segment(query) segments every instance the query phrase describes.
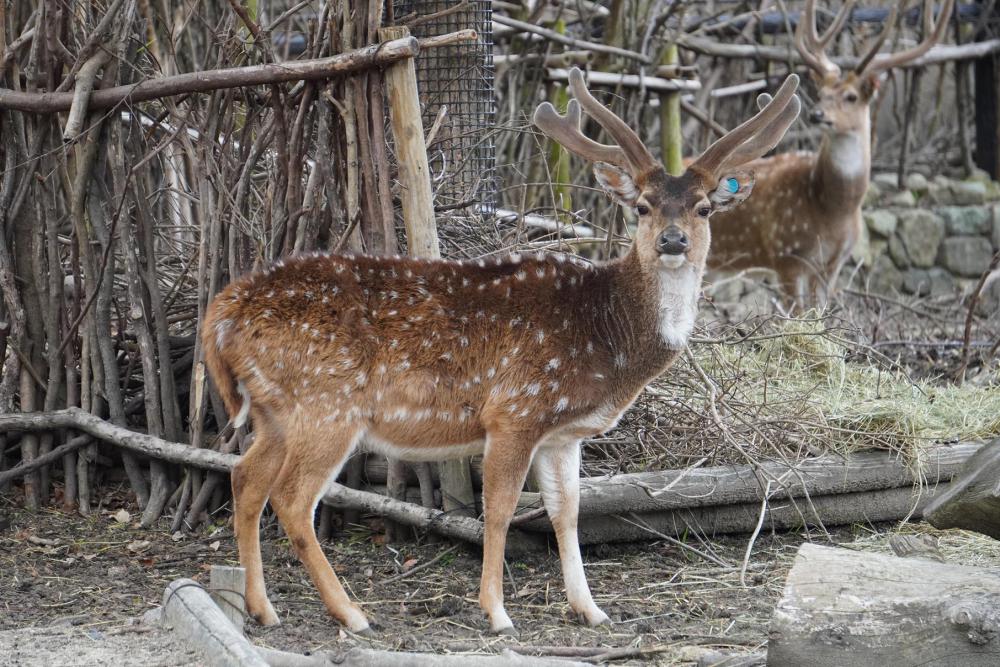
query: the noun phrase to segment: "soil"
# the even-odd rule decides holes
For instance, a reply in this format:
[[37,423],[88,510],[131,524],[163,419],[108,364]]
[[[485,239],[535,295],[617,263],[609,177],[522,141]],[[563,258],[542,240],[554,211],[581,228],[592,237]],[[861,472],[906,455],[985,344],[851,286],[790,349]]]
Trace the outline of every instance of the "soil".
[[[508,559],[507,609],[520,632],[517,643],[536,646],[642,647],[646,659],[675,665],[682,650],[722,649],[742,653],[763,649],[767,636],[767,625],[801,535],[759,536],[741,584],[740,570],[748,538],[690,539],[686,545],[657,542],[605,545],[585,550],[584,559],[595,598],[612,619],[612,624],[594,630],[577,623],[563,595],[557,552]],[[155,665],[196,664],[198,660],[170,650],[168,636],[137,624],[144,613],[160,605],[166,583],[185,576],[206,584],[211,564],[238,565],[231,529],[225,522],[190,535],[138,528],[136,507],[123,503],[124,492],[105,494],[101,510],[88,518],[50,508],[34,513],[21,510],[19,497],[0,497],[0,636],[0,653],[14,641],[9,630],[30,628],[45,647],[76,637],[84,644],[94,644],[93,632],[108,637],[132,636],[135,644],[159,647],[152,654],[116,649],[114,664]],[[450,550],[449,543],[382,545],[379,532],[358,528],[323,545],[346,587],[374,621],[378,636],[371,644],[376,648],[433,651],[495,651],[514,640],[490,635],[476,599],[481,561],[477,549],[459,546],[429,566],[391,583],[384,580]],[[247,635],[258,645],[290,651],[341,650],[368,642],[343,631],[327,614],[305,572],[272,521],[265,520],[262,545],[268,591],[283,623],[269,629],[247,622]],[[37,651],[17,664],[67,664]]]

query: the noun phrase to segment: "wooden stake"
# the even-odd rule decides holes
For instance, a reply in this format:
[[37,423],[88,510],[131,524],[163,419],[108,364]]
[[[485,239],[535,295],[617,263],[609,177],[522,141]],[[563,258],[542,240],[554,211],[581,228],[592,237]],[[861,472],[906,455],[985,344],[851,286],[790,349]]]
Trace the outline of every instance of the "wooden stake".
[[236,629],[242,633],[246,614],[245,601],[245,591],[246,585],[244,568],[213,565],[210,572],[210,583],[209,587],[211,598]]
[[[439,258],[440,254],[422,119],[422,115],[413,60],[409,58],[394,63],[386,69],[385,78],[390,106],[390,116],[398,163],[403,217],[406,230],[409,254],[416,257]],[[447,512],[457,512],[470,515],[474,512],[475,500],[468,458],[440,463],[440,468],[443,509]],[[380,28],[378,37],[382,40],[397,40],[409,37],[409,28],[402,26]]]

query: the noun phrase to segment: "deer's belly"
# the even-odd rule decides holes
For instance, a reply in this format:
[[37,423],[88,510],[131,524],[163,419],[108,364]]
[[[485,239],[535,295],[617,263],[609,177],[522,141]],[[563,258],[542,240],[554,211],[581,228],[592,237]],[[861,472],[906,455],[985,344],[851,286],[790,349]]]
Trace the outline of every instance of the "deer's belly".
[[540,446],[557,446],[566,442],[576,441],[602,434],[614,428],[632,402],[624,405],[625,406],[610,403],[602,405],[590,412],[575,417],[571,420],[557,426],[546,433],[540,442]]
[[466,457],[483,453],[486,439],[483,434],[467,428],[447,428],[425,429],[411,427],[395,428],[376,427],[369,428],[361,440],[362,449],[405,461],[438,461]]

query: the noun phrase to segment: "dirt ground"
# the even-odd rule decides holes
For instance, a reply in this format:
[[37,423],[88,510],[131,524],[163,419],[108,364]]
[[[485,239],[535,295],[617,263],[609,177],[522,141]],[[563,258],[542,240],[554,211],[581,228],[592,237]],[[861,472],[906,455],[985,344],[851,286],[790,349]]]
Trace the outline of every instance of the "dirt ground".
[[[521,633],[518,643],[537,646],[643,647],[654,661],[673,664],[679,647],[707,647],[744,652],[759,650],[766,640],[766,626],[801,536],[760,536],[746,571],[746,586],[740,585],[740,569],[747,538],[723,538],[704,543],[692,539],[690,546],[707,554],[709,560],[686,548],[658,541],[589,548],[584,555],[589,579],[598,603],[613,619],[612,625],[592,630],[575,623],[563,593],[556,551],[509,560],[507,609]],[[14,498],[0,498],[0,632],[33,627],[39,632],[124,633],[148,610],[159,606],[166,583],[183,576],[206,582],[212,564],[237,564],[235,544],[228,524],[173,537],[162,530],[141,530],[136,523],[136,508],[120,502],[124,494],[106,494],[100,513],[87,518],[49,508],[33,515],[20,509]],[[386,546],[375,532],[358,529],[323,546],[348,589],[374,620],[380,636],[372,643],[377,648],[437,651],[497,650],[512,639],[491,637],[477,603],[480,558],[477,550],[440,543]],[[283,622],[279,627],[264,628],[248,623],[248,636],[258,645],[299,652],[344,649],[362,641],[342,631],[327,614],[304,570],[272,523],[264,529],[263,553],[270,596]],[[172,652],[159,663],[128,651],[130,664],[182,664]],[[401,579],[385,583],[388,578],[448,552],[436,562]],[[147,631],[134,629],[141,644]]]
[[[933,533],[948,561],[994,568],[1000,566],[1000,542],[962,531],[935,531],[925,524],[858,526],[822,533],[760,534],[744,567],[748,536],[706,538],[692,535],[678,544],[662,541],[590,547],[583,556],[597,602],[612,617],[611,625],[591,630],[574,622],[563,592],[556,552],[510,559],[506,589],[508,611],[521,633],[517,639],[490,636],[476,600],[480,565],[479,550],[442,542],[385,546],[378,531],[358,528],[323,545],[346,587],[374,621],[379,636],[371,642],[347,634],[328,616],[310,580],[273,523],[266,520],[262,547],[269,592],[283,623],[270,629],[247,623],[247,634],[256,645],[302,653],[320,650],[341,651],[360,644],[382,649],[441,652],[496,652],[513,642],[532,647],[592,647],[639,650],[629,659],[612,664],[688,665],[707,649],[742,654],[764,650],[769,620],[798,546],[806,539],[887,553],[888,536],[897,531]],[[167,582],[186,576],[206,584],[212,564],[238,564],[230,527],[224,522],[190,535],[138,528],[135,506],[125,503],[122,489],[104,494],[100,512],[87,518],[49,508],[34,514],[23,511],[16,497],[0,497],[0,656],[13,656],[4,665],[200,665],[199,658],[162,630],[140,623],[144,613],[159,606]]]

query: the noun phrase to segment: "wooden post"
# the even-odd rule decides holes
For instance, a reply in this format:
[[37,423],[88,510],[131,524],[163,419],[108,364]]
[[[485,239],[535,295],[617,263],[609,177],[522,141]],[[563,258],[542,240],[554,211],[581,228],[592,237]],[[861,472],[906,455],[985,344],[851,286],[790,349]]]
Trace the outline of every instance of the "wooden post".
[[[440,257],[432,193],[414,64],[412,59],[405,59],[394,64],[386,69],[385,77],[390,105],[390,115],[398,162],[402,209],[409,251],[412,256],[435,258]],[[401,26],[383,28],[379,30],[380,39],[385,41],[409,36],[409,29]]]
[[210,573],[210,583],[209,588],[211,598],[236,629],[242,633],[246,614],[245,601],[245,570],[241,567],[235,567],[212,565]]
[[[682,156],[681,107],[681,94],[679,90],[660,94],[661,146],[662,158],[667,172],[672,175],[680,175],[684,170]],[[679,61],[678,47],[674,43],[666,49],[662,65],[676,65]]]
[[[402,209],[410,256],[438,258],[440,254],[422,119],[414,64],[411,58],[395,63],[386,69],[385,77],[390,105],[390,116],[399,169]],[[443,507],[445,511],[473,515],[475,511],[475,498],[468,458],[439,463]],[[379,34],[381,41],[409,37],[409,29],[402,26],[380,28]]]
[[[569,154],[558,141],[549,140],[550,147],[547,158],[549,171],[549,177],[553,182],[551,189],[554,200],[553,204],[562,211],[572,211],[572,205],[570,192],[571,180],[569,166]],[[552,82],[549,87],[548,99],[560,113],[565,113],[569,102],[569,93],[566,85],[558,82]],[[560,19],[555,22],[553,29],[560,34],[565,34],[566,30],[565,21]],[[559,212],[553,217],[564,221],[570,225],[573,221],[571,216]]]

